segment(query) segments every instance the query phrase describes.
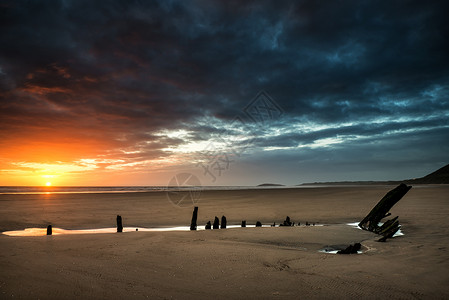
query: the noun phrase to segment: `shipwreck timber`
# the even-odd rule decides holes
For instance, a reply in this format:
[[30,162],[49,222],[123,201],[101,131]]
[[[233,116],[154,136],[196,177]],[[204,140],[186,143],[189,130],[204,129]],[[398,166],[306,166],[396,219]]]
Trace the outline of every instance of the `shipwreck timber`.
[[399,230],[401,226],[398,220],[398,216],[392,219],[388,220],[384,223],[380,225],[382,219],[391,215],[390,210],[413,186],[408,186],[402,183],[400,185],[386,194],[370,212],[358,225],[361,229],[373,232],[377,234],[382,235],[382,237],[379,241],[383,242],[390,238]]

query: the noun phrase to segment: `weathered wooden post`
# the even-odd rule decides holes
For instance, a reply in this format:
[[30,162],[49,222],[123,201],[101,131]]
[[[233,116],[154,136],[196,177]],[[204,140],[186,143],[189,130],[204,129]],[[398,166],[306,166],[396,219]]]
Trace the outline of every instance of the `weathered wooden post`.
[[256,222],[256,227],[262,227],[262,223],[259,221]]
[[196,206],[195,205],[194,209],[191,222],[190,229],[191,230],[196,230],[197,228],[197,223],[198,207]]
[[216,215],[214,221],[213,225],[213,229],[219,229],[219,220],[217,216]]
[[205,226],[205,229],[208,230],[212,229],[211,228],[211,226],[212,226],[210,221],[209,220]]
[[226,229],[227,221],[225,216],[223,215],[221,219],[221,229]]
[[246,227],[246,220],[242,220],[241,227]]
[[116,222],[117,220],[117,232],[121,232],[123,231],[122,218],[120,215],[117,215]]
[[52,225],[48,225],[47,228],[47,235],[52,235]]

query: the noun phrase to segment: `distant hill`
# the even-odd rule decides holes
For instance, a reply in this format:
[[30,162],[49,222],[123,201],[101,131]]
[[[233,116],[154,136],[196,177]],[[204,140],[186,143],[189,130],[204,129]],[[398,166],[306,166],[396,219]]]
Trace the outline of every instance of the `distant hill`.
[[400,181],[354,181],[332,182],[323,182],[305,183],[299,185],[305,185],[394,185],[399,184],[403,182],[407,184],[449,184],[449,164],[434,172],[427,175],[423,177],[414,179],[408,179]]
[[445,166],[432,173],[420,178],[407,180],[403,181],[406,183],[415,184],[449,184],[449,164]]
[[325,186],[332,185],[338,186],[341,185],[395,185],[406,181],[341,181],[339,182],[322,182],[304,183],[296,185],[298,186],[321,185],[327,185]]
[[265,183],[257,185],[260,187],[269,186],[285,186],[282,184],[268,183]]

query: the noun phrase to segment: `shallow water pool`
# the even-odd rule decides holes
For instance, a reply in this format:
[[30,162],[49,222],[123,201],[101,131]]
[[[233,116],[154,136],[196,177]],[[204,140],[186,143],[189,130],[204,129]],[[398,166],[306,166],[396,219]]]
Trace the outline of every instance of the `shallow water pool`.
[[[109,228],[85,229],[71,230],[59,228],[52,228],[52,235],[59,235],[82,234],[94,234],[113,233],[117,233],[117,227],[111,227]],[[122,232],[133,232],[137,231],[150,232],[157,232],[180,231],[190,231],[190,226],[178,226],[176,227],[157,227],[153,228],[135,227],[124,227]],[[47,236],[47,228],[27,228],[23,230],[9,231],[2,232],[2,234],[9,236]],[[241,228],[241,225],[228,225],[227,228]],[[198,231],[206,230],[203,226],[197,228]],[[257,227],[254,225],[248,225],[245,227]],[[270,227],[270,225],[262,225],[262,227]]]

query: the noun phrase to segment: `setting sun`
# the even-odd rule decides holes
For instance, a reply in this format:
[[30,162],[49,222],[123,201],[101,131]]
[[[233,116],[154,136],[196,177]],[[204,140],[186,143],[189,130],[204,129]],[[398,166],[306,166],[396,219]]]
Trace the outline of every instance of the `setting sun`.
[[46,182],[46,186],[51,186],[51,182]]

